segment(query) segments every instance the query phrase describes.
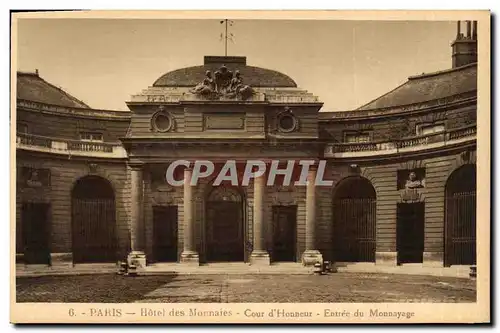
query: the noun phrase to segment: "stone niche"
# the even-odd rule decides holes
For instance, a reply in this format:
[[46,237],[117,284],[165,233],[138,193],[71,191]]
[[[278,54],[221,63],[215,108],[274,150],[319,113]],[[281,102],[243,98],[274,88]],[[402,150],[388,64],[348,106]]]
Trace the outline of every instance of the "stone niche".
[[[149,174],[151,190],[153,192],[175,192],[175,188],[167,183],[166,178],[166,173],[168,165],[149,165]],[[174,173],[174,179],[179,179],[183,177],[182,173],[180,169],[176,169]]]
[[20,187],[25,188],[33,188],[50,187],[50,169],[45,169],[29,167],[20,167],[18,169],[17,180]]
[[397,178],[397,182],[399,193],[400,191],[401,202],[420,202],[424,199],[422,195],[422,191],[425,187],[425,168],[413,168],[415,169],[398,170]]

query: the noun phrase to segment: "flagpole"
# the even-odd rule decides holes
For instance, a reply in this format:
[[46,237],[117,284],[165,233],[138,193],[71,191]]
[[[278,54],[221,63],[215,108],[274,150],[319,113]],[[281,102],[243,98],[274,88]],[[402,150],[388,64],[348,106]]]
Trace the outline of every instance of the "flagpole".
[[227,58],[227,42],[228,36],[227,32],[228,28],[228,19],[225,19],[225,55]]

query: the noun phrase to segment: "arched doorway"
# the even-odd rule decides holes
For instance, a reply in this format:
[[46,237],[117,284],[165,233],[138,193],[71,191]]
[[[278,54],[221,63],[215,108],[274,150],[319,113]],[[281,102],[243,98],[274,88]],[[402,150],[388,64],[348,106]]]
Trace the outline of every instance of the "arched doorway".
[[115,226],[116,222],[115,217],[115,201],[113,189],[111,185],[106,179],[96,176],[86,176],[77,181],[72,191],[72,236],[73,259],[75,263],[87,263],[112,262],[116,260],[116,245]]
[[334,192],[333,205],[333,244],[335,261],[342,262],[375,262],[376,234],[376,191],[367,179],[357,176],[355,177],[349,177],[341,181],[337,186]]
[[213,187],[207,198],[206,205],[206,261],[211,262],[240,261],[244,261],[244,222],[243,207],[244,201],[242,196],[238,190],[232,187],[224,186]]
[[445,189],[445,196],[446,200],[445,207],[445,265],[472,265],[476,263],[476,166],[473,164],[466,164],[453,172],[448,178]]

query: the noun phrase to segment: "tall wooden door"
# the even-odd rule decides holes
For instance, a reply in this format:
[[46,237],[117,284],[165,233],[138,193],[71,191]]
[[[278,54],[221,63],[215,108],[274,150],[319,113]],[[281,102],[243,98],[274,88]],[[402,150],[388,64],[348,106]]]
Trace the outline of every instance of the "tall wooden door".
[[296,224],[297,206],[273,206],[273,237],[272,260],[276,262],[283,261],[296,261]]
[[23,203],[21,212],[24,256],[25,263],[30,264],[50,264],[49,236],[49,219],[50,205],[45,203]]
[[476,169],[474,164],[466,164],[453,172],[448,179],[445,193],[446,197],[445,206],[445,266],[458,265],[476,265]]
[[376,200],[369,198],[354,198],[350,199],[339,199],[334,201],[333,212],[334,210],[334,241],[335,257],[336,261],[355,262],[371,262],[375,261],[376,234]]
[[334,190],[333,205],[332,209],[333,213],[333,257],[336,262],[375,262],[376,236],[376,193],[374,188],[367,179],[357,176],[352,176],[341,180]]
[[177,232],[178,228],[178,206],[153,206],[153,257],[156,262],[177,262],[178,242]]
[[207,261],[217,262],[218,261],[244,261],[243,222],[242,209],[241,202],[222,201],[208,202],[207,213],[207,242],[206,246],[207,256]]
[[75,199],[72,206],[73,232],[73,258],[75,263],[88,263],[111,262],[116,260],[115,218],[115,207],[114,200],[104,199]]
[[398,264],[411,263],[423,263],[424,241],[424,235],[425,207],[423,202],[416,203],[397,203],[397,242]]
[[446,246],[445,251],[445,266],[458,265],[476,265],[476,191],[468,191],[466,192],[456,192],[446,197],[446,225],[445,242]]
[[87,263],[114,262],[117,258],[117,243],[115,231],[116,222],[114,192],[108,181],[98,176],[87,176],[78,180],[72,192],[72,235],[73,261],[76,263]]

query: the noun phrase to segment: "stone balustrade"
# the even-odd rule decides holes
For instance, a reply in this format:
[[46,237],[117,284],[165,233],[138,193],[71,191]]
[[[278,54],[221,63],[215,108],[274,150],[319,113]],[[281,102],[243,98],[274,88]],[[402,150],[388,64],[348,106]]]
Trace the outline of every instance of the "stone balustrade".
[[73,140],[48,137],[22,133],[17,133],[16,148],[18,149],[43,152],[61,154],[85,156],[115,158],[126,158],[127,156],[125,149],[118,143],[94,142]]
[[327,144],[324,153],[325,157],[359,157],[373,155],[389,155],[395,153],[401,153],[440,147],[458,143],[464,141],[475,140],[477,131],[476,124],[467,126],[442,132],[435,133],[389,141],[350,143],[341,143]]
[[[340,158],[385,155],[418,151],[433,148],[437,148],[469,141],[476,140],[477,129],[475,124],[443,132],[406,138],[398,140],[373,142],[351,143],[338,143],[326,144],[324,152],[324,157],[331,157]],[[62,154],[114,158],[126,158],[127,154],[121,143],[95,142],[54,138],[22,133],[17,133],[16,148],[18,149]]]
[[[239,100],[232,97],[219,96],[216,98],[205,98],[205,97],[190,93],[188,90],[183,92],[169,93],[167,94],[159,92],[153,92],[137,95],[133,95],[130,102],[135,103],[171,103],[176,104],[184,102],[213,101],[228,101],[232,102]],[[280,103],[289,104],[312,103],[319,103],[319,97],[308,94],[279,94],[255,91],[254,91],[253,95],[241,101],[250,102],[259,102]]]
[[267,100],[272,103],[319,103],[319,100],[317,96],[307,95],[278,95],[280,94],[275,95],[267,94],[266,97]]

